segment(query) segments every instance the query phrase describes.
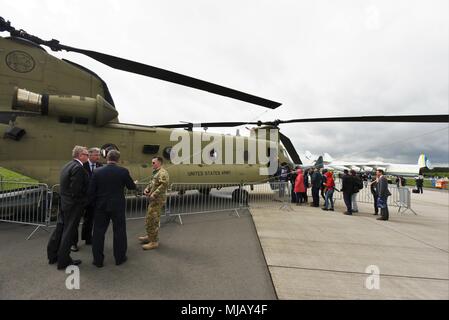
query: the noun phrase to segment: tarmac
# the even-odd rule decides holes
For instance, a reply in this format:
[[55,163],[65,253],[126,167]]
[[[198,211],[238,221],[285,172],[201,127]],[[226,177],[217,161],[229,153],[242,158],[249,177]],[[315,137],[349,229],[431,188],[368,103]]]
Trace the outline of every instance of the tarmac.
[[119,266],[115,266],[112,250],[112,226],[109,227],[105,242],[105,258],[104,267],[99,269],[92,264],[91,247],[81,242],[80,251],[70,254],[75,259],[81,259],[80,272],[80,289],[67,290],[66,280],[70,275],[48,263],[45,250],[50,234],[43,230],[38,230],[29,241],[25,240],[33,228],[28,226],[0,223],[0,299],[133,299],[173,300],[183,299],[194,300],[215,299],[238,300],[242,299],[269,300],[276,299],[274,288],[270,277],[250,214],[246,211],[240,213],[240,218],[232,212],[213,213],[184,216],[182,225],[175,222],[165,223],[160,230],[160,245],[157,250],[143,251],[136,238],[144,233],[144,219],[127,220],[128,250],[128,262]]
[[294,206],[278,211],[267,209],[251,209],[253,217],[277,294],[279,299],[449,299],[449,193],[445,191],[424,190],[424,194],[412,194],[412,208],[417,215],[409,210],[399,213],[397,208],[390,207],[390,221],[379,221],[375,219],[373,205],[359,203],[359,212],[351,216],[341,214],[346,210],[342,201],[337,201],[334,212],[308,206]]
[[47,263],[45,248],[50,234],[43,230],[37,231],[29,241],[25,240],[34,227],[0,222],[0,299],[143,299],[166,300],[189,299],[196,300],[211,299],[215,300],[332,299],[449,299],[449,192],[424,189],[424,194],[412,194],[412,210],[397,214],[397,208],[390,207],[390,221],[377,221],[372,214],[372,204],[359,204],[359,213],[352,216],[343,215],[344,204],[337,200],[334,213],[309,206],[282,206],[279,202],[262,208],[240,211],[240,218],[231,212],[204,213],[182,217],[183,224],[172,222],[163,224],[160,233],[160,248],[150,251],[143,251],[135,238],[144,232],[143,219],[127,220],[128,246],[128,262],[116,267],[112,255],[112,231],[108,231],[105,243],[105,266],[100,269],[92,265],[91,247],[81,244],[79,252],[72,253],[72,257],[84,261],[80,266],[80,290],[70,290],[65,287],[68,274]]

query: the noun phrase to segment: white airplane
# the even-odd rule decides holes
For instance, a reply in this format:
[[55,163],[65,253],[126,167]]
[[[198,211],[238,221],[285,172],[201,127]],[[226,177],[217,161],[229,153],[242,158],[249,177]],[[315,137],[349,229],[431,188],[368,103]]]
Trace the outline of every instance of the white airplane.
[[[417,164],[402,164],[388,163],[377,161],[369,161],[365,162],[357,161],[335,161],[328,153],[324,153],[323,158],[323,167],[327,169],[341,171],[354,169],[357,172],[371,172],[379,168],[384,170],[385,174],[397,176],[417,176],[420,172],[420,168],[427,168],[432,169],[432,167],[429,158],[424,154],[420,154]],[[306,158],[310,160],[318,159],[317,156],[312,155],[309,151],[306,151]]]
[[304,170],[315,167],[319,168],[323,168],[324,163],[323,160],[323,156],[316,156],[311,154],[310,151],[305,151],[305,153],[303,157],[302,158],[302,164],[296,166]]

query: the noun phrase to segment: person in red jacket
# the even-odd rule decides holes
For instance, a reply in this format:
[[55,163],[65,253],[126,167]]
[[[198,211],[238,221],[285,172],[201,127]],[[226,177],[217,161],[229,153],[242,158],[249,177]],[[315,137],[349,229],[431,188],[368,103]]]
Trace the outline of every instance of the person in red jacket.
[[297,176],[295,182],[294,192],[296,193],[296,197],[297,205],[298,205],[303,202],[304,198],[304,194],[306,191],[304,183],[304,177],[302,169],[298,169],[297,172]]
[[[335,184],[332,172],[329,171],[325,173],[326,178],[326,182],[324,183],[325,189],[325,204],[322,210],[329,211],[334,211],[334,206],[333,195],[335,188]],[[329,205],[330,203],[330,207],[329,209]]]

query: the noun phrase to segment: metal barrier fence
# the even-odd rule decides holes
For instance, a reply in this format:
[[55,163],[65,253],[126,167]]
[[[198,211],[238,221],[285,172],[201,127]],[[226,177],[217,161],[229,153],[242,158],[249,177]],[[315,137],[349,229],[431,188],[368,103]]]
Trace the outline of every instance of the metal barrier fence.
[[288,182],[281,182],[277,181],[275,182],[268,182],[260,184],[245,185],[245,188],[248,192],[248,208],[269,208],[286,209],[290,209],[292,197],[292,185]]
[[[265,207],[280,208],[289,206],[291,196],[290,185],[285,183],[275,182],[269,183],[247,185],[236,183],[228,183],[212,184],[202,183],[198,184],[178,183],[171,184],[167,193],[167,200],[163,216],[167,218],[176,217],[182,222],[181,216],[184,215],[211,212],[233,211],[238,217],[239,210],[250,207],[254,208],[261,207]],[[137,184],[137,190],[125,190],[126,210],[126,219],[140,219],[146,216],[147,208],[149,203],[148,198],[143,193],[147,184]],[[55,185],[49,190],[52,200],[49,207],[47,220],[49,226],[56,223],[59,210],[59,185]]]
[[[147,185],[148,184],[137,184],[137,190],[129,190],[125,189],[125,209],[126,219],[130,220],[143,218],[146,214],[148,203],[148,198],[142,193]],[[48,218],[49,225],[56,224],[57,219],[60,209],[59,184],[52,186],[49,193],[51,194],[52,198],[49,209],[48,214]]]
[[49,189],[46,184],[15,181],[2,180],[0,186],[0,221],[5,222],[23,224],[37,226],[29,236],[28,239],[41,227],[47,226],[47,218],[48,208],[51,202],[51,196],[48,191]]
[[[398,213],[404,208],[404,211],[409,210],[413,212],[416,216],[416,212],[411,208],[411,193],[410,188],[406,187],[398,187],[395,185],[389,185],[388,187],[391,194],[388,198],[387,202],[389,207],[398,207]],[[374,198],[371,192],[370,186],[368,183],[363,189],[359,190],[356,197],[356,201],[362,203],[370,203],[374,204]],[[343,192],[334,192],[334,200],[343,200]],[[341,180],[336,180],[336,188],[341,191]]]
[[208,184],[204,183],[198,184],[172,183],[168,192],[166,214],[171,215],[180,215],[210,212],[233,211],[238,214],[238,210],[246,205],[247,201],[247,193],[240,184],[235,183]]
[[167,202],[166,215],[183,215],[210,212],[233,211],[238,215],[240,209],[260,207],[276,207],[280,208],[289,206],[291,195],[289,184],[280,182],[267,182],[260,184],[219,183],[211,184],[199,184],[177,183],[171,184],[168,194]]
[[[240,209],[255,208],[291,209],[293,187],[290,182],[281,182],[277,181],[254,184],[224,183],[217,184],[190,184],[174,183],[170,185],[167,196],[167,201],[165,207],[165,218],[178,217],[182,224],[182,215],[210,212],[233,211],[238,217]],[[31,237],[40,227],[49,227],[56,224],[60,206],[59,193],[59,185],[55,185],[50,188],[45,184],[2,180],[0,187],[0,221],[20,224],[35,225],[36,227],[27,239]],[[138,184],[136,190],[126,190],[125,194],[127,219],[139,219],[146,216],[148,204],[148,198],[142,193],[147,184]],[[392,196],[388,198],[388,205],[399,209],[410,210],[416,214],[411,208],[410,188],[388,185]],[[359,191],[357,201],[361,203],[374,203],[369,186]],[[342,200],[342,192],[334,192],[334,200]],[[341,182],[337,180],[337,189],[341,189]]]

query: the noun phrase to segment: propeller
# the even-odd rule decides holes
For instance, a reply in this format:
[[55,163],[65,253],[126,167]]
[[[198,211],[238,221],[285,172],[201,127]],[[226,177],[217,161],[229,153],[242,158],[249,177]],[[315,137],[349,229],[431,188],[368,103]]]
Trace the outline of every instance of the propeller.
[[54,51],[58,51],[63,50],[80,53],[90,57],[113,68],[162,80],[197,89],[258,105],[266,108],[275,109],[281,105],[281,103],[259,97],[246,93],[188,76],[174,72],[126,59],[94,51],[81,49],[60,44],[58,40],[53,39],[48,41],[43,40],[35,36],[29,34],[23,30],[17,30],[11,26],[10,21],[6,21],[0,16],[0,32],[5,31],[10,32],[11,36],[23,38],[31,41],[37,44],[47,46]]

